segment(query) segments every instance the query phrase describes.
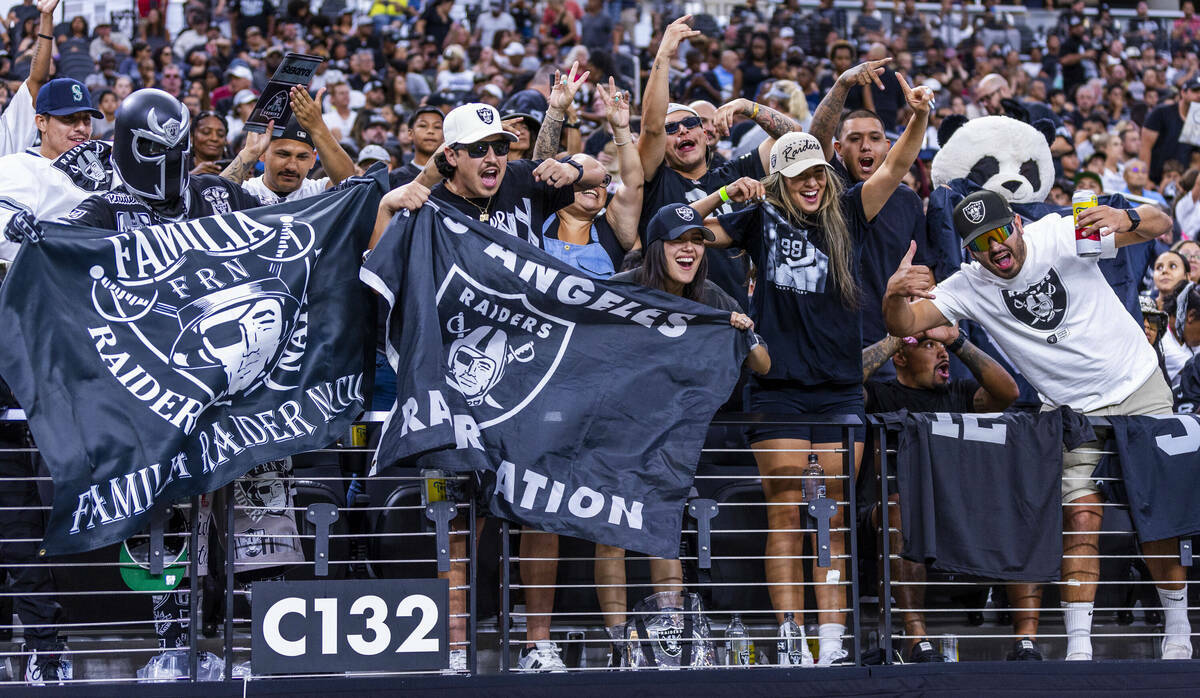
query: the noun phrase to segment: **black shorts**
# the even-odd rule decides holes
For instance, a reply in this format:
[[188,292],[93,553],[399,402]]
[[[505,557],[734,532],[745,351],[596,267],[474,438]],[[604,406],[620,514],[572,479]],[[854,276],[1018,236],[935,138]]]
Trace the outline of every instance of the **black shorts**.
[[[748,412],[770,416],[821,415],[856,415],[865,424],[865,412],[862,386],[825,385],[810,387],[784,381],[765,381],[754,377],[747,386],[746,408]],[[747,427],[747,437],[750,444],[771,439],[798,439],[816,443],[841,443],[845,437],[845,427],[837,425],[766,424]],[[865,426],[853,428],[853,438],[856,443],[865,442]]]

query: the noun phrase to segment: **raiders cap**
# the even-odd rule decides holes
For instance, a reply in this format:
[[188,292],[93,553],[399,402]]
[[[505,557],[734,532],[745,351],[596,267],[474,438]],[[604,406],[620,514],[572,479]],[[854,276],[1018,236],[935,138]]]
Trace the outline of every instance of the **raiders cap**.
[[656,240],[674,240],[692,230],[698,230],[702,232],[706,240],[712,241],[716,238],[711,231],[704,225],[704,219],[695,209],[688,205],[679,203],[665,205],[659,209],[647,225],[642,246],[646,247]]
[[288,122],[283,131],[280,135],[273,138],[272,140],[288,139],[300,142],[315,148],[311,135],[308,130],[299,125],[294,115]]
[[1014,215],[1006,200],[997,193],[986,190],[980,190],[965,197],[954,209],[953,216],[954,225],[964,247],[977,237],[989,231],[1013,223]]
[[468,103],[453,109],[445,118],[443,124],[444,141],[447,145],[454,146],[472,144],[495,135],[500,135],[512,142],[518,139],[516,135],[504,130],[499,112],[493,106],[481,103]]

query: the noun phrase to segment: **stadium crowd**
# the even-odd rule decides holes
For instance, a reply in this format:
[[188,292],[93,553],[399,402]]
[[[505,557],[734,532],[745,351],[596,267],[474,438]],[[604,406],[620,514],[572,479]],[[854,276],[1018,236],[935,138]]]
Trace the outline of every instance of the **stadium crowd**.
[[[632,0],[375,0],[365,14],[338,1],[188,0],[181,28],[169,31],[162,8],[151,1],[130,33],[76,16],[56,22],[58,0],[27,0],[9,10],[9,31],[0,35],[0,194],[17,205],[2,207],[10,258],[31,218],[115,228],[220,212],[180,193],[222,186],[233,210],[315,195],[381,163],[390,171],[372,245],[400,209],[415,210],[431,199],[521,238],[593,277],[645,285],[730,311],[730,324],[756,330],[746,389],[731,398],[730,409],[774,414],[864,414],[903,409],[959,413],[1066,405],[1089,414],[1166,413],[1200,398],[1200,131],[1186,129],[1192,103],[1200,101],[1200,20],[1187,0],[1181,18],[1159,22],[1140,4],[1123,20],[1082,0],[1057,9],[1057,24],[1045,32],[1014,22],[997,0],[978,7],[943,0],[938,12],[920,12],[913,0],[866,0],[852,13],[823,0],[818,5],[747,0],[724,18],[685,15],[679,2],[659,2],[651,11]],[[1049,226],[1036,227],[1001,197],[969,192],[960,202],[938,209],[929,167],[946,123],[1004,114],[1027,123],[1049,122],[1054,184],[1046,202],[1053,211],[1069,207],[1075,192],[1093,190],[1103,201],[1082,220],[1121,247],[1118,267],[1099,263],[1077,273],[1129,320],[1085,335],[1098,354],[1123,341],[1130,352],[1104,371],[1081,367],[1078,375],[1045,377],[1037,362],[1049,357],[1013,355],[1024,329],[988,319],[995,311],[970,297],[971,278],[1016,279],[1024,262],[1051,253]],[[769,503],[801,502],[799,473],[816,452],[826,475],[841,475],[839,430],[819,426],[757,426],[748,433]],[[521,573],[530,617],[521,670],[554,671],[564,668],[558,647],[550,640],[558,539],[550,533],[521,535]],[[191,136],[183,170],[163,191],[137,173],[131,131],[153,106],[160,115],[180,104]],[[802,609],[804,527],[798,507],[770,507],[766,565],[772,603],[783,622],[785,610]],[[278,137],[244,127],[270,76],[289,52],[324,58],[309,86],[289,93],[295,116]],[[61,191],[46,195],[49,162],[93,140],[112,143],[113,184],[127,199],[105,198],[106,191],[65,182]],[[1099,566],[1064,559],[1063,578],[1081,582],[1064,594],[1069,659],[1091,659],[1090,619]],[[848,660],[845,587],[818,587],[819,651],[796,662],[831,666]],[[1160,560],[1151,566],[1166,611],[1163,657],[1191,658],[1182,571]],[[1065,520],[1064,554],[1094,556],[1102,502],[1096,488],[1064,486],[1063,501],[1080,504]],[[1037,659],[1037,585],[1011,584],[1016,643],[1010,659]],[[32,683],[71,678],[54,634],[26,633]],[[624,599],[599,592],[615,663],[629,662]],[[918,613],[905,615],[908,661],[941,661]],[[397,395],[381,332],[376,367],[374,409],[390,410]],[[623,550],[597,547],[596,580],[624,583]],[[812,569],[820,579],[847,577],[843,536],[833,536],[830,568]],[[679,561],[655,560],[656,590],[681,589]],[[18,603],[22,623],[56,616],[49,596]],[[1095,393],[1077,389],[1087,369],[1121,385]],[[895,560],[895,579],[923,580],[920,564]],[[52,589],[50,579],[18,574],[13,589]],[[984,229],[964,211],[970,203],[987,212]],[[451,593],[451,612],[465,612],[465,592]],[[453,650],[450,669],[465,670],[464,650]],[[451,640],[465,637],[465,620],[451,621]],[[845,499],[841,480],[830,480],[829,496]],[[5,461],[9,473],[28,472],[29,464]],[[981,158],[976,185],[992,176]]]

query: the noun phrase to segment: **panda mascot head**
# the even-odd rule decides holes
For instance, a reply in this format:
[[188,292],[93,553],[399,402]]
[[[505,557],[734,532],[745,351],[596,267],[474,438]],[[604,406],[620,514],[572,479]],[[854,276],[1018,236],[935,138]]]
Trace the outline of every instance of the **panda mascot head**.
[[1047,198],[1055,177],[1050,145],[1054,138],[1054,127],[1049,121],[1041,120],[1032,125],[1008,116],[987,116],[969,120],[959,115],[952,115],[944,120],[937,133],[942,148],[933,158],[931,174],[934,187],[941,186],[955,179],[964,178],[979,187],[998,193],[1013,203],[1041,203]]

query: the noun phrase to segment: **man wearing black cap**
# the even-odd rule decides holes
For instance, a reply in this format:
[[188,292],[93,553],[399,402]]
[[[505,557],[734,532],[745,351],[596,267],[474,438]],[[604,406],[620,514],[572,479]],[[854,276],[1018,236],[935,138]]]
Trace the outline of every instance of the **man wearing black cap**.
[[[954,227],[974,259],[935,288],[929,268],[911,264],[916,247],[913,243],[888,284],[883,307],[888,330],[894,336],[910,336],[932,328],[969,319],[981,324],[1022,374],[1038,391],[1047,408],[1066,406],[1089,415],[1169,414],[1172,410],[1172,396],[1141,326],[1126,310],[1098,268],[1099,257],[1113,257],[1119,247],[1148,241],[1172,229],[1171,219],[1152,204],[1124,211],[1100,205],[1080,213],[1079,224],[1102,235],[1102,256],[1082,257],[1076,255],[1073,217],[1052,213],[1026,226],[999,194],[984,190],[967,195],[953,210]],[[1100,492],[1090,477],[1099,459],[1100,442],[1090,442],[1063,454],[1062,502],[1071,504],[1063,520],[1062,592],[1068,641],[1066,659],[1088,660],[1092,657],[1090,634],[1092,607],[1099,573],[1098,540],[1102,513]],[[1143,550],[1165,606],[1177,601],[1185,575],[1177,559],[1177,540],[1143,541]],[[1191,658],[1189,633],[1168,632],[1163,642],[1163,658]],[[1018,640],[1010,659],[1042,659],[1035,641],[1036,619],[1027,637]]]
[[391,126],[385,118],[378,114],[372,113],[367,119],[360,133],[359,142],[360,147],[370,144],[379,145],[385,145],[391,130]]
[[389,173],[389,189],[395,189],[414,180],[421,172],[430,158],[434,156],[443,141],[443,126],[444,116],[441,110],[432,106],[420,106],[407,121],[414,152],[412,161]]
[[1156,183],[1161,180],[1164,163],[1168,160],[1176,160],[1186,168],[1190,160],[1190,155],[1195,148],[1191,144],[1179,142],[1180,136],[1192,104],[1200,100],[1200,78],[1193,77],[1181,87],[1177,101],[1157,106],[1146,118],[1141,130],[1141,147],[1139,156],[1142,161],[1150,163],[1150,180]]
[[94,108],[89,92],[83,84],[69,78],[58,78],[47,83],[38,93],[35,121],[41,140],[41,146],[0,158],[0,189],[4,198],[0,200],[0,227],[11,233],[8,239],[0,239],[0,259],[12,260],[20,246],[12,240],[21,238],[17,231],[8,229],[22,226],[27,214],[38,220],[57,220],[67,215],[82,201],[93,194],[108,191],[112,186],[112,174],[109,162],[110,145],[99,141],[91,141],[93,117],[102,117],[101,112]]
[[[290,119],[282,134],[270,140],[264,151],[258,153],[247,146],[221,175],[227,179],[237,182],[251,171],[258,160],[264,162],[264,174],[242,182],[242,187],[266,205],[308,197],[322,192],[355,174],[354,162],[334,138],[321,116],[319,105],[320,91],[315,101],[303,86],[292,87],[290,96],[294,117]],[[326,176],[320,179],[308,179],[307,175],[316,163],[316,156],[320,156]]]

